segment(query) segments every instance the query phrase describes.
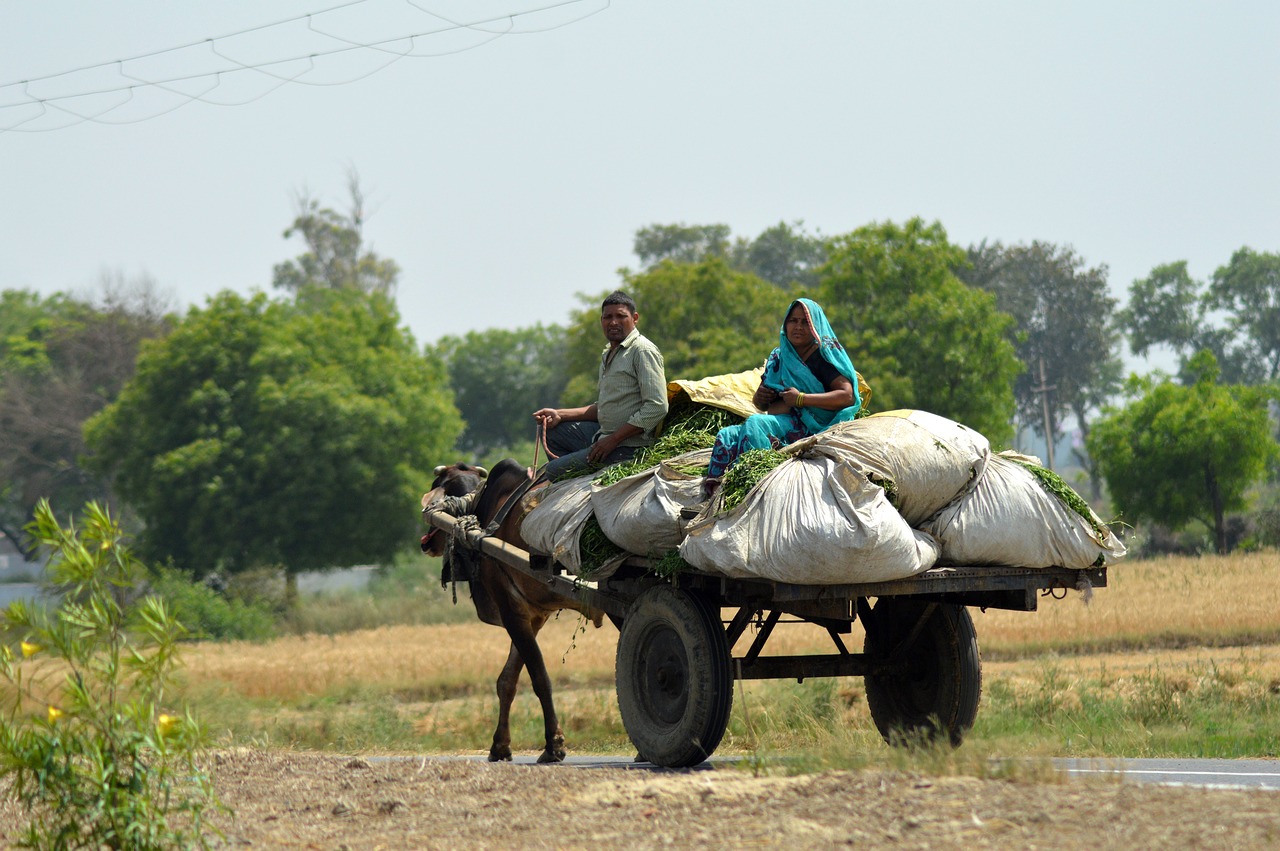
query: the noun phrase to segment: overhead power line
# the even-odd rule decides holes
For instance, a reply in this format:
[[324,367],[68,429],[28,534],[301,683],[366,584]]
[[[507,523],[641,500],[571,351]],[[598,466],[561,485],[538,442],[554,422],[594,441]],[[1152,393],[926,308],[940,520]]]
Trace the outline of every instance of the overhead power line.
[[[405,58],[434,58],[472,50],[505,36],[541,33],[575,24],[608,8],[611,0],[567,0],[465,20],[453,19],[414,0],[401,0],[398,5],[441,22],[439,26],[384,38],[359,39],[343,34],[340,21],[328,27],[319,20],[377,0],[354,0],[310,13],[117,60],[96,63],[0,85],[0,132],[48,132],[88,122],[118,126],[151,120],[194,102],[220,106],[239,106],[262,99],[284,85],[339,86],[362,80]],[[252,49],[248,37],[272,31],[273,36],[286,28],[315,41],[315,49],[279,56],[239,59],[233,53]],[[322,80],[317,72],[341,55],[357,56],[367,53],[379,57],[374,66]],[[248,93],[219,98],[211,96],[218,89],[228,89],[230,81],[248,81]],[[146,71],[160,60],[168,60],[175,69]],[[446,38],[471,34],[477,38],[454,44]],[[573,18],[556,17],[556,12],[577,11]]]

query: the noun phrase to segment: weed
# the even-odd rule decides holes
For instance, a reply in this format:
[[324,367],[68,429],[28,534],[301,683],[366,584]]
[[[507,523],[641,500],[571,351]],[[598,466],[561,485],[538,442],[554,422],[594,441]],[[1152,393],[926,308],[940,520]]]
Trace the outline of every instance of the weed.
[[[0,619],[9,640],[19,640],[20,656],[7,644],[0,648],[0,674],[12,687],[0,724],[0,774],[12,778],[15,793],[31,816],[21,844],[31,847],[141,849],[210,846],[205,811],[220,808],[208,775],[196,762],[203,731],[190,713],[166,708],[170,678],[183,628],[157,596],[131,602],[130,592],[145,570],[122,542],[121,530],[105,510],[92,503],[85,508],[84,529],[60,526],[47,502],[41,501],[27,530],[41,549],[51,554],[47,573],[61,600],[54,612],[19,602],[5,609]],[[61,674],[61,685],[48,682]]]

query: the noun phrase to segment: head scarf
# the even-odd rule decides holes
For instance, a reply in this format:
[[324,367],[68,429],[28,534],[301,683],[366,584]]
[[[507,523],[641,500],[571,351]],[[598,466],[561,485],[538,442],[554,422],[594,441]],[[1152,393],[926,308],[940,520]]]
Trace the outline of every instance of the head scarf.
[[839,411],[830,411],[818,408],[804,407],[797,409],[808,431],[816,433],[836,423],[854,419],[861,405],[856,371],[844,348],[837,339],[823,310],[816,302],[802,297],[791,303],[783,319],[779,345],[769,356],[762,381],[767,386],[780,391],[792,386],[804,393],[821,393],[827,390],[805,364],[787,338],[786,331],[786,318],[797,304],[805,310],[822,357],[850,382],[853,388],[853,404]]

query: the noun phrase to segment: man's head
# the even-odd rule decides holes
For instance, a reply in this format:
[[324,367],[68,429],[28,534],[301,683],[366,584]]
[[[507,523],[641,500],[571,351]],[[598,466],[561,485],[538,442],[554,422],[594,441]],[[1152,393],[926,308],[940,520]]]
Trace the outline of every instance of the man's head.
[[639,316],[634,300],[624,292],[619,290],[609,295],[602,303],[601,318],[601,325],[606,338],[611,345],[618,346],[634,329]]

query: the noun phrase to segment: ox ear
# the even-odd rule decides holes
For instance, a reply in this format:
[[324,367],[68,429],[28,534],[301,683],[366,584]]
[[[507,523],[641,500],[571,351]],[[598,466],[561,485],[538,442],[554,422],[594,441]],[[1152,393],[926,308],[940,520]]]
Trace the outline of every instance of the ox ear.
[[476,466],[475,469],[480,478],[483,479],[487,478],[488,474],[488,470],[481,466]]
[[438,477],[448,468],[444,465],[440,465],[434,468],[433,475]]

